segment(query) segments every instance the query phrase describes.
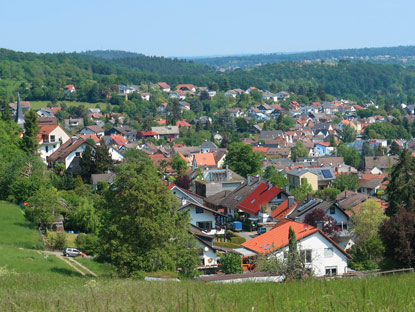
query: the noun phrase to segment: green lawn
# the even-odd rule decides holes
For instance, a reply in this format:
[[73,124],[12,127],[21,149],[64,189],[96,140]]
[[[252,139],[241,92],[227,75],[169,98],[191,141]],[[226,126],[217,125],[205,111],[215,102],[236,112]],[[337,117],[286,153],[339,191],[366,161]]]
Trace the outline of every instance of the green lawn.
[[16,205],[1,201],[0,203],[0,271],[5,272],[28,273],[40,273],[50,275],[59,275],[80,276],[78,273],[69,267],[62,261],[53,256],[43,254],[38,251],[43,248],[41,236],[36,227],[26,220],[21,209]]
[[[105,103],[89,103],[85,102],[67,101],[58,101],[58,104],[64,102],[68,107],[73,106],[78,106],[82,104],[83,105],[87,108],[95,108],[98,104],[100,108],[102,110],[104,110],[106,108],[107,104]],[[52,101],[30,101],[31,107],[32,109],[37,110],[47,106]]]

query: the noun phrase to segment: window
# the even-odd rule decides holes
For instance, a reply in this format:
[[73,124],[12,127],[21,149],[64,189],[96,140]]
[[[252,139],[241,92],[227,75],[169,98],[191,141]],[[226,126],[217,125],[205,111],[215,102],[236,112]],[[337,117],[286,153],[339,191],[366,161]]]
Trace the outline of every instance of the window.
[[206,221],[208,222],[197,222],[196,226],[197,225],[200,228],[204,230],[207,230],[212,229],[212,222],[210,221]]
[[325,275],[332,276],[338,275],[337,274],[337,267],[325,267]]
[[56,136],[52,135],[50,137],[50,142],[55,142],[55,137]]
[[204,209],[203,209],[199,207],[195,207],[196,213],[197,214],[199,214],[204,213]]
[[332,257],[333,255],[333,248],[325,248],[324,251],[324,257],[327,258]]
[[335,214],[335,207],[333,206],[334,207],[330,207],[330,213],[331,215]]
[[48,146],[45,146],[45,152],[48,153]]
[[308,250],[301,250],[300,252],[300,256],[301,260],[305,263],[311,263],[312,261],[312,250],[310,249],[306,249]]
[[76,157],[80,157],[81,155],[81,153],[79,152],[77,152],[75,153]]

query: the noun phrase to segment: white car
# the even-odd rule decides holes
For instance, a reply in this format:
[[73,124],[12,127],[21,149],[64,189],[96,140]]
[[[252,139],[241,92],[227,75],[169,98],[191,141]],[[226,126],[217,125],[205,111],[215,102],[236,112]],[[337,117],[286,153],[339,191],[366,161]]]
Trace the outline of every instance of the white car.
[[66,256],[75,257],[81,255],[81,253],[78,249],[74,248],[65,248],[63,252],[63,255]]

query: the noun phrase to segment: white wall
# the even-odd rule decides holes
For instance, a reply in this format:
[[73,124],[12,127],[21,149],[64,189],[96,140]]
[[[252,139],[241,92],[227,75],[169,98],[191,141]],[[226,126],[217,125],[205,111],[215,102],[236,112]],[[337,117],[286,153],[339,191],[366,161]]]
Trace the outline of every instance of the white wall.
[[192,207],[189,207],[191,219],[191,224],[197,226],[197,222],[212,222],[212,228],[216,228],[216,225],[215,214],[209,211],[205,210],[203,210],[203,213],[196,213],[196,209],[193,205]]
[[[198,248],[201,248],[203,251],[203,255],[201,256],[200,257],[202,261],[202,265],[207,266],[217,266],[217,256],[215,251],[211,248],[207,246],[198,240],[197,241]],[[210,257],[212,259],[213,259],[209,264],[209,261]],[[208,251],[205,250],[206,246],[208,250]]]
[[[59,126],[51,132],[48,136],[48,141],[51,143],[43,143],[43,141],[42,140],[39,148],[40,152],[41,159],[42,158],[47,164],[46,160],[46,157],[51,155],[54,152],[63,144],[67,142],[70,138],[70,136]],[[55,138],[54,142],[50,142],[51,140],[51,136],[55,136]],[[48,147],[48,151],[46,153],[46,147]]]
[[[300,240],[298,240],[298,249],[303,250],[312,249],[312,261],[309,265],[313,272],[314,276],[324,276],[326,267],[337,267],[337,275],[341,275],[346,272],[347,266],[347,257],[341,252],[328,240],[324,236],[318,232],[316,232],[311,235]],[[333,248],[333,253],[331,257],[325,257],[324,252],[325,248]],[[288,251],[288,246],[283,249],[283,250],[278,252],[277,256],[282,259],[284,251]]]

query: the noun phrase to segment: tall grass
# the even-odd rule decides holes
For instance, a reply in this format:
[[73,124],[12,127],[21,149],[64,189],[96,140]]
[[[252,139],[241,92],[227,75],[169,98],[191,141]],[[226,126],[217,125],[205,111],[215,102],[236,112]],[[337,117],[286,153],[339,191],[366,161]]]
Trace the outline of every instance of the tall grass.
[[0,300],[5,310],[63,311],[415,311],[415,305],[415,274],[410,274],[382,277],[372,277],[364,279],[348,279],[332,281],[312,280],[304,282],[270,283],[208,284],[194,281],[174,282],[153,282],[112,279],[83,279],[75,277],[56,277],[32,274],[22,275],[8,275],[0,276]]

